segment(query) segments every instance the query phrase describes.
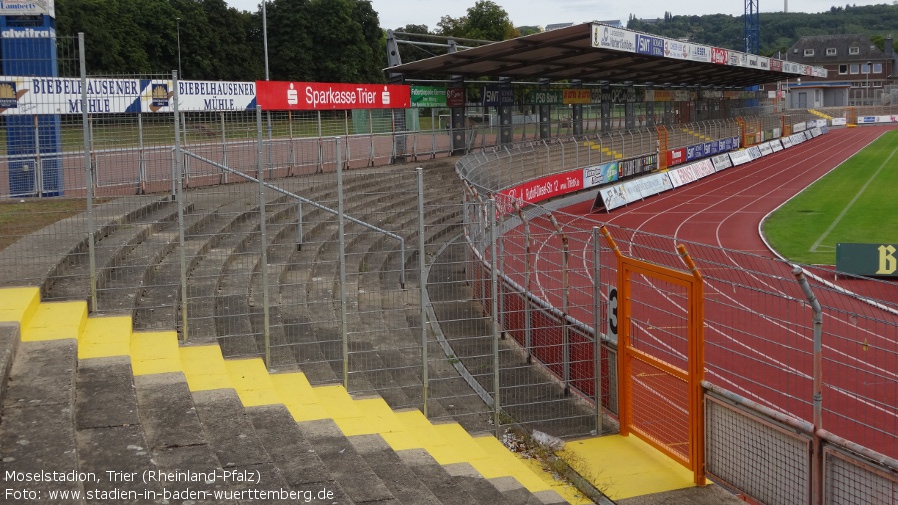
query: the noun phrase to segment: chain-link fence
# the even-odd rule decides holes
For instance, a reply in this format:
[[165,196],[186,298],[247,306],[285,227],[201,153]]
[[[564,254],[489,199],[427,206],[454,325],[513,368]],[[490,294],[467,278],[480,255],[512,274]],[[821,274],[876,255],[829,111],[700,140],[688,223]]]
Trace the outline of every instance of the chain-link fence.
[[[777,137],[815,116],[804,110],[782,115],[719,116],[681,125],[666,105],[658,114],[631,106],[585,107],[582,135],[571,137],[573,124],[562,108],[552,119],[553,139],[541,139],[539,125],[524,118],[514,128],[515,144],[497,146],[498,125],[486,110],[470,107],[465,149],[476,150],[459,160],[452,159],[447,115],[435,110],[414,111],[409,130],[396,131],[391,116],[372,111],[302,113],[176,110],[178,77],[146,75],[131,80],[159,84],[165,93],[140,98],[159,101],[155,112],[99,113],[130,106],[85,100],[61,113],[3,114],[6,149],[0,167],[7,222],[1,225],[3,284],[38,284],[45,299],[90,299],[93,313],[130,315],[137,330],[179,330],[184,342],[217,342],[227,357],[263,356],[272,371],[299,369],[315,384],[342,384],[355,394],[380,394],[395,408],[420,407],[432,418],[454,418],[470,429],[496,431],[515,424],[566,437],[612,430],[619,409],[614,294],[617,263],[592,222],[538,204],[515,209],[505,191],[523,183],[603,164],[641,160],[630,176],[658,169],[664,152],[735,137],[744,143]],[[762,442],[785,454],[815,438],[826,441],[826,495],[831,502],[869,481],[894,488],[896,416],[896,302],[892,283],[838,279],[824,268],[804,268],[824,314],[822,359],[826,402],[821,405],[828,432],[807,428],[818,404],[812,394],[817,354],[810,340],[813,315],[789,264],[740,252],[686,244],[707,282],[705,304],[707,387],[718,400],[706,403],[710,473],[740,489],[765,477],[742,459]],[[633,257],[682,270],[671,238],[612,227],[611,234]],[[660,299],[644,299],[636,323],[644,337],[677,321],[676,289]],[[69,76],[79,75],[84,89],[119,83],[72,70],[80,53],[73,40],[58,40]],[[775,481],[780,488],[811,482],[803,470],[790,470],[795,482]],[[17,227],[16,212],[42,224],[39,232]],[[424,169],[386,164],[404,160],[429,160]],[[669,346],[669,361],[682,359],[682,348]],[[785,494],[769,503],[795,503],[794,495]],[[683,337],[670,328],[670,343]],[[640,296],[654,291],[645,283]]]

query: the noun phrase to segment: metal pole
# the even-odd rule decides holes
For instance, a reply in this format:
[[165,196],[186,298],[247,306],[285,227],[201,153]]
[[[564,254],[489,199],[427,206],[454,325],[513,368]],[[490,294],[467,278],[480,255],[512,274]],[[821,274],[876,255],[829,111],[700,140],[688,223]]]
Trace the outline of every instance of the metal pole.
[[813,505],[820,505],[823,501],[823,461],[820,436],[816,433],[823,428],[822,410],[823,392],[823,380],[822,376],[823,370],[822,337],[823,313],[822,308],[818,300],[805,276],[801,267],[794,265],[793,273],[808,301],[813,311],[813,396],[814,452],[812,460],[811,492]]
[[517,212],[522,222],[525,236],[525,259],[524,286],[525,290],[523,303],[525,314],[525,341],[526,363],[532,364],[532,304],[529,299],[529,295],[531,287],[530,279],[531,273],[531,251],[530,228],[529,223],[518,201],[514,203]]
[[563,339],[562,346],[562,363],[563,369],[564,395],[570,394],[570,330],[568,322],[569,304],[568,298],[569,282],[569,247],[568,240],[554,216],[555,215],[549,214],[550,220],[557,233],[560,237],[562,241],[563,256],[562,273],[562,335]]
[[599,227],[593,227],[592,239],[593,243],[593,329],[594,341],[593,356],[595,403],[595,431],[597,435],[603,435],[603,420],[602,416],[604,377],[602,373],[602,360],[601,356],[602,348],[602,340],[600,336],[601,320],[601,265],[599,235]]
[[177,183],[175,184],[178,214],[179,253],[180,271],[180,288],[181,298],[180,302],[181,314],[182,340],[185,344],[188,340],[187,286],[187,266],[185,246],[185,234],[184,211],[185,205],[182,185],[183,173],[183,157],[181,149],[179,99],[179,73],[173,71],[173,108],[175,143],[175,161],[177,169],[176,174]]
[[[265,79],[266,81],[270,80],[268,50],[267,21],[267,15],[266,8],[267,0],[262,0],[262,7],[263,29],[264,60],[265,68]],[[267,148],[268,156],[268,168],[270,172],[272,169],[272,125],[270,111],[266,111],[267,122],[268,144]],[[272,175],[269,172],[269,177]]]
[[260,234],[261,250],[261,276],[263,304],[263,331],[265,354],[265,363],[267,368],[271,370],[270,335],[270,304],[268,280],[267,231],[267,222],[264,177],[264,172],[262,168],[262,126],[261,107],[257,105],[256,112],[257,142],[257,167],[258,173]]
[[[221,112],[220,115],[221,130],[222,148],[222,165],[228,166],[227,145],[227,141],[225,119],[224,112]],[[227,177],[228,173],[226,171],[222,171],[220,182],[221,184],[227,183]]]
[[428,341],[426,279],[426,261],[425,240],[424,236],[425,228],[423,168],[416,168],[417,182],[418,216],[418,239],[419,261],[419,292],[421,325],[422,373],[422,403],[424,416],[428,418],[428,395],[429,391],[428,354]]
[[347,311],[346,274],[346,267],[344,225],[344,203],[343,184],[341,138],[336,136],[336,166],[338,201],[338,227],[339,247],[338,251],[339,261],[340,288],[340,308],[342,343],[343,373],[343,383],[344,387],[348,392],[349,388],[348,380],[349,364],[348,320]]
[[493,420],[496,438],[501,437],[500,416],[500,377],[499,368],[500,364],[499,355],[499,321],[497,293],[497,251],[496,247],[497,239],[495,213],[495,201],[492,196],[487,202],[487,215],[490,231],[491,253],[490,257],[491,291],[492,345],[493,369],[493,388],[494,392],[493,403]]
[[84,33],[79,31],[78,36],[81,83],[81,107],[85,172],[88,239],[90,290],[90,308],[92,312],[98,310],[97,298],[97,281],[95,239],[95,221],[93,205],[93,179],[90,152],[90,132],[87,110],[87,86]]
[[138,165],[139,179],[138,194],[145,194],[146,190],[146,164],[143,128],[142,114],[138,112],[138,146],[139,152]]

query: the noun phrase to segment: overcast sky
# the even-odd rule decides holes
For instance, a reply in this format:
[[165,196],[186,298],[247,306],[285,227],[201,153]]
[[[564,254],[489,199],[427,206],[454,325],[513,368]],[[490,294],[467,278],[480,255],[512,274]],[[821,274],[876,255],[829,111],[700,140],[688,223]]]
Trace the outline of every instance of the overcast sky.
[[[662,18],[666,10],[676,15],[726,14],[740,16],[744,13],[745,0],[694,0],[672,3],[668,0],[637,0],[632,2],[616,0],[493,0],[508,13],[511,21],[516,26],[527,26],[569,22],[578,23],[596,20],[621,20],[625,25],[631,14],[639,18]],[[371,0],[372,6],[378,13],[382,28],[398,28],[410,24],[426,25],[433,32],[442,16],[463,17],[476,0],[449,1],[443,0]],[[854,0],[839,3],[834,0],[788,0],[789,12],[819,12],[828,11],[832,5],[872,5],[892,2],[864,0]],[[240,10],[256,12],[261,4],[261,0],[225,0],[229,5]],[[761,12],[783,12],[784,0],[776,1],[765,0],[754,2]]]

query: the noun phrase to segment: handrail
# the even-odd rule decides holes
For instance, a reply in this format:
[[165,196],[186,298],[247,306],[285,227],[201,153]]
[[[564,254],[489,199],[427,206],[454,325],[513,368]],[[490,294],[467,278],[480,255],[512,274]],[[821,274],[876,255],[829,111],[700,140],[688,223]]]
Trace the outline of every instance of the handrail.
[[[400,258],[401,262],[400,273],[400,283],[401,289],[405,289],[406,278],[405,273],[405,242],[404,238],[396,234],[377,227],[371,224],[350,216],[344,216],[344,218],[365,228],[398,240],[400,244]],[[274,185],[262,180],[262,185],[276,192],[297,200],[297,202],[308,204],[323,211],[335,215],[339,215],[338,211]],[[207,163],[215,167],[243,178],[251,182],[260,183],[258,179],[242,172],[183,149],[180,151],[185,155],[202,162]]]

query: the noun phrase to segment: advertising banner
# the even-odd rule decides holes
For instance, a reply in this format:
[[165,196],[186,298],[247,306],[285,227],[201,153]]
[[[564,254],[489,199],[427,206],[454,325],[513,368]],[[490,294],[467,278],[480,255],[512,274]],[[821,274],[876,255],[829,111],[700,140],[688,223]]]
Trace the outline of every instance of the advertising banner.
[[537,105],[563,105],[562,93],[561,90],[529,90],[525,95],[525,103]]
[[[178,88],[179,101],[178,106],[179,111],[231,111],[255,109],[256,88],[253,82],[188,81],[178,81]],[[153,80],[145,83],[145,89],[141,96],[141,112],[173,112],[173,98],[174,94],[173,81],[169,80]]]
[[446,88],[441,86],[424,86],[412,85],[410,90],[411,104],[412,108],[432,108],[447,107],[446,94]]
[[619,165],[616,161],[588,167],[583,169],[581,175],[584,189],[613,182],[619,180]]
[[400,85],[333,83],[270,81],[256,81],[257,102],[265,110],[335,110],[358,109],[403,109],[411,107],[411,97],[410,86]]
[[704,160],[667,172],[673,187],[679,187],[696,181],[704,177],[714,174],[715,172],[714,166],[711,160]]
[[732,162],[734,166],[738,166],[752,161],[752,157],[747,150],[739,150],[737,151],[733,151],[729,153]]
[[636,39],[636,53],[641,54],[660,57],[664,57],[665,53],[665,44],[663,38],[640,34],[637,34]]
[[898,244],[841,243],[836,244],[836,271],[858,275],[898,277]]
[[792,147],[791,135],[780,139],[784,148],[788,148]]
[[488,86],[483,87],[482,104],[485,107],[499,107],[514,106],[514,91],[511,87]]
[[689,49],[689,59],[693,61],[700,62],[711,62],[711,47],[703,45],[695,44],[690,44]]
[[0,0],[0,15],[7,16],[35,16],[46,15],[55,18],[55,0]]
[[619,178],[629,177],[649,172],[657,168],[657,162],[658,160],[656,155],[649,155],[632,159],[618,161],[618,168]]
[[615,184],[617,185],[603,187],[599,189],[596,198],[592,207],[592,211],[602,210],[603,208],[609,211],[627,204],[631,201],[629,196],[626,194],[626,190],[624,184]]
[[587,89],[574,88],[562,89],[562,98],[563,104],[591,104],[591,91]]
[[716,47],[711,47],[711,62],[717,64],[723,65],[727,65],[729,58],[729,54],[728,50]]
[[686,162],[686,148],[680,148],[676,149],[670,150],[667,153],[667,164],[669,167],[680,164]]
[[628,30],[600,24],[592,24],[592,47],[599,48],[610,49],[634,53],[636,50],[636,33]]
[[655,174],[644,177],[642,177],[623,183],[624,189],[629,204],[639,199],[643,199],[674,188],[668,174]]
[[500,206],[499,213],[506,214],[514,212],[513,202],[524,204],[535,203],[582,189],[583,185],[582,173],[579,169],[563,173],[551,175],[523,183],[500,192],[496,202]]
[[466,95],[465,88],[461,87],[450,87],[446,89],[446,101],[448,107],[464,107],[466,103]]
[[[15,76],[0,76],[0,114],[10,115],[61,114],[80,114],[82,101],[82,83],[80,78],[29,77]],[[135,79],[100,79],[92,78],[87,80],[86,88],[88,113],[113,113],[140,112],[141,95],[148,94],[148,82]]]
[[711,158],[712,163],[716,171],[720,171],[724,170],[733,166],[730,156],[726,153],[722,154],[719,154]]
[[690,55],[690,44],[674,40],[665,39],[665,56],[667,57],[679,59],[689,59]]

